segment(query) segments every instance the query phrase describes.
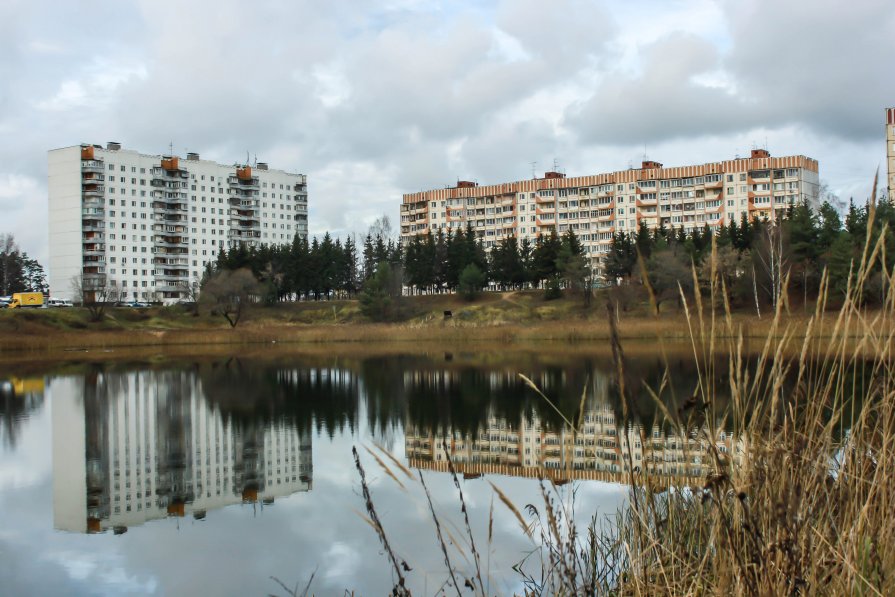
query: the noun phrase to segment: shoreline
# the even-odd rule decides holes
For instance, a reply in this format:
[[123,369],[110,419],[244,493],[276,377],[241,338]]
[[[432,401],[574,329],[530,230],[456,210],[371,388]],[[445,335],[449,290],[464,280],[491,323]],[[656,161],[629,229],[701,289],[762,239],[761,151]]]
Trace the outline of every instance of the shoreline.
[[[0,362],[44,355],[59,358],[76,351],[102,349],[204,349],[278,345],[294,347],[369,347],[375,345],[417,349],[422,345],[469,347],[494,344],[503,349],[541,343],[562,343],[570,346],[596,344],[608,347],[612,329],[607,321],[591,319],[477,323],[457,321],[386,323],[297,323],[258,318],[233,327],[209,327],[204,321],[192,327],[169,328],[154,326],[67,330],[49,328],[25,330],[0,331]],[[706,332],[723,345],[740,337],[747,342],[764,341],[771,335],[799,340],[805,337],[809,317],[804,315],[783,316],[775,330],[773,317],[733,314],[731,334],[723,317],[716,317],[714,332],[709,334],[710,319],[705,322]],[[658,318],[639,316],[622,317],[617,324],[618,335],[621,342],[662,341],[690,343],[691,335],[700,337],[699,321],[694,319],[689,324],[683,315],[673,314]],[[832,332],[836,319],[834,314],[828,314],[812,331],[812,338],[823,339]],[[860,325],[855,327],[852,337],[859,339],[872,327],[876,335],[883,332],[869,317]]]

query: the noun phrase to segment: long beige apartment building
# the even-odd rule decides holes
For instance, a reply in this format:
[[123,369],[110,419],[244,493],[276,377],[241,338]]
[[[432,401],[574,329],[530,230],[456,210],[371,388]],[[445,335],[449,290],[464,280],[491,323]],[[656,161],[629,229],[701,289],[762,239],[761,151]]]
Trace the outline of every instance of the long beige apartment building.
[[790,205],[803,201],[816,204],[819,194],[818,161],[804,156],[772,157],[766,149],[754,149],[749,157],[691,166],[666,167],[655,161],[643,161],[641,167],[607,173],[573,177],[557,172],[547,172],[544,177],[486,186],[463,180],[452,187],[405,194],[400,208],[401,236],[406,244],[412,236],[472,227],[487,249],[509,236],[534,241],[540,235],[573,230],[581,241],[593,267],[598,271],[615,232],[635,232],[639,226],[693,229],[707,226],[714,228],[743,218],[771,218]]
[[886,137],[887,147],[888,197],[889,201],[895,202],[895,107],[886,109]]

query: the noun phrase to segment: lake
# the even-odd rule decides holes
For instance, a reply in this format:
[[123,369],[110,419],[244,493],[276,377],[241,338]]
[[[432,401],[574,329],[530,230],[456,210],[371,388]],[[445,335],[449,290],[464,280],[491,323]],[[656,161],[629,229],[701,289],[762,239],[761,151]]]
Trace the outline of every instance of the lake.
[[[468,557],[466,529],[450,465],[455,468],[491,595],[520,590],[522,579],[512,568],[534,550],[514,514],[495,497],[494,484],[527,516],[525,504],[543,504],[540,478],[553,479],[559,499],[575,499],[575,518],[580,524],[615,513],[627,499],[623,472],[628,463],[683,480],[705,476],[705,439],[677,437],[657,422],[657,407],[643,386],[659,387],[667,361],[671,378],[664,393],[679,401],[693,393],[695,372],[686,348],[645,345],[629,352],[627,404],[619,399],[608,348],[546,345],[528,350],[493,347],[451,349],[395,348],[382,352],[324,347],[306,351],[274,349],[204,356],[178,354],[72,353],[60,362],[0,364],[0,583],[4,594],[120,595],[286,595],[274,578],[301,592],[309,578],[315,595],[386,594],[396,581],[369,521],[351,448],[357,447],[377,512],[395,553],[413,569],[405,574],[415,594],[435,594],[448,578],[426,495],[418,479],[421,471],[448,543],[457,543]],[[740,448],[722,423],[709,417],[718,449],[735,457]],[[471,565],[451,546],[454,565],[471,572]],[[551,401],[541,398],[518,375],[531,378]],[[562,422],[565,416],[579,425],[574,435]]]

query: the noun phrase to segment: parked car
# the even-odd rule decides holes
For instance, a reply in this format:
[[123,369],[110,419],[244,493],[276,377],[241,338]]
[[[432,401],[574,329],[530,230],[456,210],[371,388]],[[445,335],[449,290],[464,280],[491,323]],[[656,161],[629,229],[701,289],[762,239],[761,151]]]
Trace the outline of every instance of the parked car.
[[70,300],[66,299],[50,298],[47,303],[47,307],[73,307],[73,303]]

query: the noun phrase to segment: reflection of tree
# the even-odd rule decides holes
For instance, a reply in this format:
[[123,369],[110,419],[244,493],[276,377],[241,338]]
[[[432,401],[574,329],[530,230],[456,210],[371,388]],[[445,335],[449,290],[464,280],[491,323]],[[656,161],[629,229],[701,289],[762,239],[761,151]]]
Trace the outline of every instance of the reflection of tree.
[[302,433],[309,433],[314,421],[318,430],[326,430],[330,436],[346,427],[352,432],[356,429],[358,401],[358,381],[356,375],[342,368],[287,368],[281,365],[233,358],[226,361],[199,365],[198,373],[204,393],[209,402],[219,408],[224,416],[239,422],[266,421],[284,418]]
[[20,395],[15,393],[15,389],[11,382],[4,382],[0,379],[0,445],[15,447],[18,440],[22,424],[34,413],[43,406],[44,398],[42,392],[26,392]]
[[[705,411],[686,408],[697,387],[697,370],[691,357],[674,355],[627,359],[624,369],[627,404],[622,403],[610,357],[576,356],[548,366],[530,358],[517,366],[504,363],[480,364],[441,355],[396,355],[352,358],[310,358],[286,361],[239,358],[196,362],[179,373],[190,380],[169,391],[171,405],[188,401],[191,392],[198,391],[241,433],[252,436],[254,426],[280,421],[306,435],[314,430],[330,435],[343,432],[356,433],[362,404],[366,425],[376,437],[387,438],[408,424],[417,429],[475,434],[488,426],[488,417],[514,421],[538,419],[547,431],[561,429],[564,417],[574,421],[578,415],[582,393],[586,393],[588,409],[597,403],[608,405],[616,420],[650,429],[657,425],[670,429],[671,424],[663,419],[663,409],[675,416],[675,423],[698,429],[704,422]],[[176,444],[183,433],[176,426],[166,426],[162,440],[172,451],[168,460],[175,469],[178,454],[189,447]],[[716,391],[709,410],[716,422],[722,422],[729,397]],[[728,379],[729,359],[720,355],[713,364],[715,379]],[[563,415],[558,413],[519,378],[520,372],[532,379]],[[159,413],[160,419],[187,421],[181,415]],[[121,376],[107,377],[105,383],[112,384]],[[4,401],[4,413],[15,406]],[[15,416],[3,416],[7,427]],[[744,367],[754,369],[754,362],[746,360]],[[856,388],[860,388],[860,374],[855,373]],[[656,403],[654,392],[664,408]]]

